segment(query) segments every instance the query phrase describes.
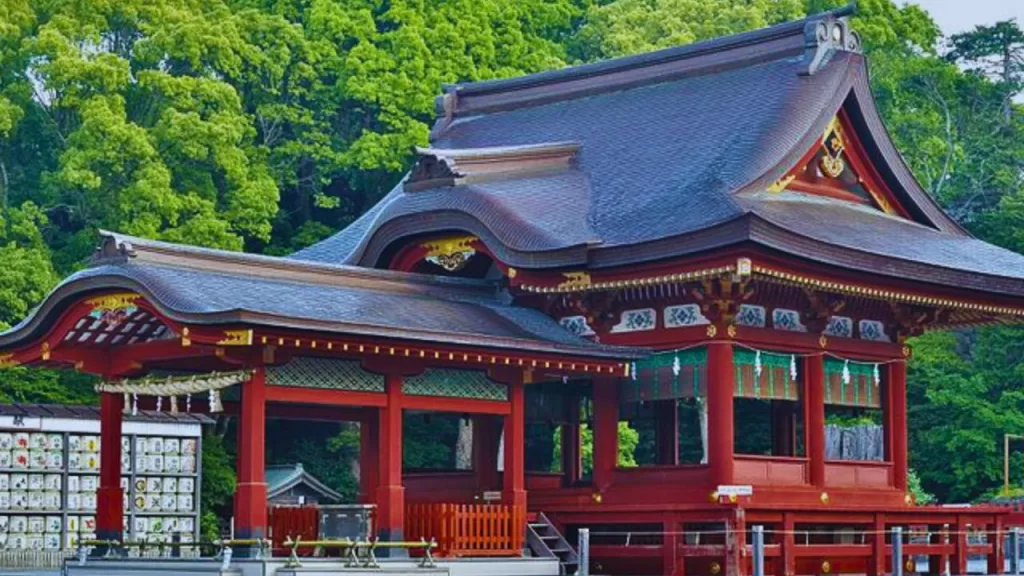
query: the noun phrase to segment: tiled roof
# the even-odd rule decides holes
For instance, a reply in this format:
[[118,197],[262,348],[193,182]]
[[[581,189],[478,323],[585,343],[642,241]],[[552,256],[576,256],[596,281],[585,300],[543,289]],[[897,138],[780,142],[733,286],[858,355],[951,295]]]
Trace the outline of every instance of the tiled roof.
[[[649,54],[506,80],[448,87],[431,138],[431,151],[536,145],[547,142],[572,142],[580,144],[574,162],[564,171],[408,192],[401,183],[369,212],[340,233],[290,257],[301,260],[381,266],[399,244],[415,236],[456,230],[477,235],[503,263],[520,268],[611,267],[680,256],[732,244],[755,242],[801,257],[820,259],[827,252],[835,266],[926,282],[1024,295],[1024,257],[972,239],[919,187],[894,148],[872,104],[865,58],[854,50],[830,49],[811,74],[807,67],[821,55],[807,35],[817,24],[836,22],[836,14],[827,14],[767,29]],[[843,106],[847,110],[868,156],[916,222],[866,217],[852,204],[833,203],[821,208],[766,201],[759,194],[797,163]]]
[[[100,409],[96,406],[68,405],[38,404],[12,404],[10,405],[0,405],[0,416],[14,416],[71,419],[84,420],[100,420]],[[161,411],[140,411],[135,414],[124,414],[124,421],[169,423],[184,424],[213,424],[214,420],[205,415],[198,413],[183,413],[173,414]]]
[[107,237],[97,265],[70,276],[48,296],[43,305],[21,324],[0,335],[0,347],[10,347],[44,330],[70,301],[97,289],[122,289],[140,292],[172,320],[193,324],[236,324],[305,329],[332,333],[393,338],[548,353],[624,359],[637,356],[641,351],[601,345],[575,336],[540,311],[509,305],[495,283],[343,266],[308,264],[282,259],[187,247],[112,235]]
[[268,466],[265,470],[265,477],[269,499],[272,499],[298,485],[302,484],[330,500],[334,502],[340,502],[344,499],[340,494],[333,490],[305,471],[301,463],[296,464]]

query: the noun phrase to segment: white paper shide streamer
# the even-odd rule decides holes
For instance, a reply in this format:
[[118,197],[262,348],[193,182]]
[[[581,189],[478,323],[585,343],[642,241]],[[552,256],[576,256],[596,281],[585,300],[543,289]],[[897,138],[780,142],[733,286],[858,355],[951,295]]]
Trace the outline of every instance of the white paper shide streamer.
[[131,414],[138,415],[138,395],[157,397],[156,408],[159,412],[163,407],[163,399],[166,395],[170,401],[172,413],[177,413],[177,397],[182,395],[186,396],[186,411],[191,411],[191,394],[206,392],[208,395],[210,412],[221,412],[223,408],[220,396],[220,390],[247,380],[253,375],[250,370],[181,377],[153,378],[149,377],[136,380],[122,380],[118,382],[102,382],[95,387],[98,393],[116,393],[124,395],[126,406],[129,394],[131,398]]

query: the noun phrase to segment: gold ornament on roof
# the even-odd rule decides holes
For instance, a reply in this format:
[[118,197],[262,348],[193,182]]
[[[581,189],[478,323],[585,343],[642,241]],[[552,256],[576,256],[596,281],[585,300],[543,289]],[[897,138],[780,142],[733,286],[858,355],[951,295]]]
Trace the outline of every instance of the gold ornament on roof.
[[8,354],[0,354],[0,369],[7,368],[15,367],[19,365],[19,364],[14,358],[13,352]]
[[591,277],[589,273],[584,271],[577,272],[569,272],[563,273],[565,280],[557,286],[557,290],[580,290],[589,288],[591,285]]
[[842,158],[845,148],[844,139],[838,117],[834,117],[825,129],[822,139],[822,156],[820,164],[821,169],[824,174],[832,178],[836,178],[840,176],[845,169],[845,163]]
[[226,330],[223,334],[224,338],[217,342],[218,345],[231,346],[250,346],[253,342],[253,331],[250,329],[245,329],[243,330]]
[[138,294],[132,293],[117,293],[90,299],[85,302],[92,307],[93,311],[104,312],[116,311],[135,306],[135,301],[142,297]]
[[420,246],[427,251],[424,258],[428,261],[439,266],[449,272],[454,272],[462,269],[468,261],[476,252],[471,244],[479,239],[474,236],[460,236],[427,241]]
[[781,192],[786,189],[787,186],[796,179],[796,174],[789,174],[791,175],[784,176],[767,187],[767,192],[777,193]]

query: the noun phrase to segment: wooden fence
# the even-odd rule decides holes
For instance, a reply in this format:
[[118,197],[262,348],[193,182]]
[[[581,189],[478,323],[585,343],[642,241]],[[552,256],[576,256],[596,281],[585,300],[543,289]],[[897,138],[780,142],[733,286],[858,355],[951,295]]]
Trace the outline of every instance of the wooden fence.
[[413,504],[406,507],[405,526],[405,540],[434,539],[438,544],[438,555],[448,557],[500,556],[518,556],[522,553],[525,531],[525,511],[520,507],[504,505]]
[[[288,555],[291,551],[284,546],[284,541],[289,537],[293,539],[300,538],[307,541],[319,539],[320,518],[318,508],[314,506],[276,506],[268,508],[268,526],[272,541],[273,555],[282,556]],[[301,555],[312,556],[313,549],[302,549],[297,552]]]

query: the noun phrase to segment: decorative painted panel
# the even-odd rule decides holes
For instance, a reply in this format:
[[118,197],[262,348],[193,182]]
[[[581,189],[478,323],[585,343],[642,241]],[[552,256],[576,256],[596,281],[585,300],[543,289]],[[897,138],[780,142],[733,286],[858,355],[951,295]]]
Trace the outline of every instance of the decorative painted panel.
[[285,365],[268,367],[266,371],[267,386],[280,386],[329,389],[384,393],[385,389],[384,376],[364,371],[358,361],[337,360],[311,357],[296,357]]
[[586,318],[580,315],[561,318],[559,322],[561,326],[570,332],[578,336],[591,336],[595,334],[593,330],[589,325]]
[[831,316],[829,322],[824,331],[825,335],[838,337],[849,338],[853,338],[853,322],[851,318],[839,316]]
[[480,371],[429,368],[420,374],[403,378],[403,393],[410,395],[448,397],[502,401],[508,401],[508,393],[506,385],[492,381],[485,373]]
[[741,326],[756,327],[762,328],[766,326],[766,311],[765,307],[756,305],[741,304],[736,319],[736,324]]
[[612,333],[632,332],[653,330],[656,326],[656,311],[652,308],[644,308],[646,309],[627,310],[622,312],[620,322],[611,328]]
[[620,403],[640,402],[681,398],[704,397],[706,390],[706,375],[707,353],[704,347],[689,350],[656,354],[636,362],[633,369],[635,371],[630,378],[622,381],[620,385]]
[[774,329],[779,330],[797,332],[806,332],[807,328],[802,323],[800,319],[800,315],[798,311],[790,309],[777,308],[773,310],[772,319],[772,325]]
[[867,364],[856,362],[849,362],[841,359],[831,358],[826,358],[824,362],[825,378],[825,404],[877,408],[881,407],[880,376],[879,366],[875,364]]
[[885,331],[883,323],[881,321],[861,319],[858,324],[858,330],[861,339],[874,341],[887,342],[891,341]]
[[701,313],[699,305],[695,304],[687,304],[683,305],[669,306],[664,309],[664,324],[666,328],[674,328],[696,326],[709,324],[709,320]]
[[800,388],[797,378],[797,365],[795,356],[788,354],[780,354],[747,350],[742,348],[735,348],[734,353],[736,397],[761,399],[798,400],[800,396]]

